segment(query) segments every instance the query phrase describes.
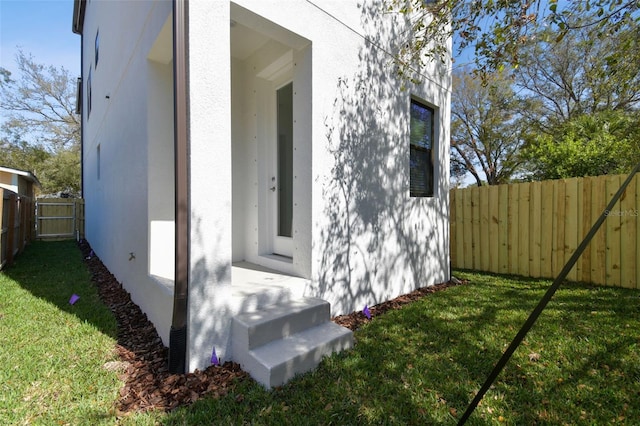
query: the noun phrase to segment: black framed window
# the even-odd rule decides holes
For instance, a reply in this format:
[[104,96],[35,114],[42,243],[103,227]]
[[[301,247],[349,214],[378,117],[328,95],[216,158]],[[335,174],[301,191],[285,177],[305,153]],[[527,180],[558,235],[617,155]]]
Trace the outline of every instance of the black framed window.
[[97,68],[97,66],[99,59],[99,30],[97,30],[95,40],[95,65]]
[[434,197],[434,164],[433,160],[434,150],[434,118],[435,114],[433,109],[413,99],[412,98],[410,106],[410,197]]
[[83,105],[82,98],[82,90],[83,86],[82,79],[81,77],[77,78],[76,95],[76,104],[75,113],[77,114],[81,114],[82,112],[82,103]]
[[90,67],[87,82],[87,117],[89,117],[91,112],[92,104],[92,86],[91,88],[92,80],[92,70]]

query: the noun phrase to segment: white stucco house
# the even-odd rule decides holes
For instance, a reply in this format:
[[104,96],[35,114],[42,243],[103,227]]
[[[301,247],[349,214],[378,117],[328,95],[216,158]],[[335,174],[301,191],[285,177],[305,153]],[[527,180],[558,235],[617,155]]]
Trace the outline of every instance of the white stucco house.
[[421,287],[449,281],[449,230],[448,221],[450,64],[434,63],[420,70],[422,83],[416,84],[400,79],[394,69],[394,53],[407,38],[405,16],[383,13],[378,0],[233,0],[114,1],[74,0],[73,31],[82,36],[82,125],[83,193],[86,205],[86,236],[93,249],[154,324],[169,351],[172,371],[192,371],[210,366],[213,349],[220,360],[236,360],[266,387],[280,384],[299,371],[312,368],[324,354],[351,346],[351,333],[328,321],[330,316],[357,311]]

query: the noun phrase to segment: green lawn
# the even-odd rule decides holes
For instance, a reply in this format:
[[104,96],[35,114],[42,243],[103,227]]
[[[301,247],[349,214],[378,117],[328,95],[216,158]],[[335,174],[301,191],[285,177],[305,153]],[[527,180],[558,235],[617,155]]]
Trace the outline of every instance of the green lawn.
[[[0,273],[0,425],[19,424],[113,424],[113,403],[120,385],[115,374],[101,368],[106,362],[115,360],[114,349],[117,323],[110,312],[100,301],[81,258],[81,254],[74,241],[42,243],[31,244],[24,253],[17,258],[15,265]],[[81,297],[73,306],[68,303],[73,293]]]
[[[433,294],[400,310],[379,317],[356,333],[356,349],[325,361],[317,372],[300,378],[269,394],[251,383],[244,383],[235,394],[216,401],[206,400],[171,414],[166,419],[167,424],[253,423],[270,424],[454,424],[465,409],[550,282],[471,273],[457,273],[471,283]],[[571,284],[560,289],[468,422],[475,425],[498,424],[528,425],[533,424],[640,424],[640,292],[630,290],[583,286]]]
[[[79,254],[73,243],[43,243],[31,245],[14,267],[0,275],[0,362],[0,424],[98,424],[295,424],[454,424],[548,286],[550,281],[461,272],[455,275],[471,283],[438,292],[408,306],[378,317],[356,332],[356,348],[325,360],[317,371],[297,378],[283,387],[268,393],[249,379],[241,383],[227,396],[217,400],[204,399],[168,414],[136,414],[117,420],[112,409],[119,384],[114,373],[106,372],[101,366],[112,358],[116,322],[100,306],[90,285]],[[469,421],[471,425],[512,424],[640,424],[640,291],[569,284],[561,287]],[[74,307],[67,303],[72,292],[82,296]]]

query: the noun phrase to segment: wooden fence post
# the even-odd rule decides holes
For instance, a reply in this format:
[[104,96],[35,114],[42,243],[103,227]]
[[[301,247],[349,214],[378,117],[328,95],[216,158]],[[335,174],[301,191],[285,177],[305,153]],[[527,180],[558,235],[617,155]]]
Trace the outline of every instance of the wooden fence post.
[[8,221],[7,244],[7,254],[6,261],[7,265],[11,265],[13,263],[15,239],[15,228],[16,206],[16,195],[12,192],[9,196],[9,208]]
[[26,197],[22,196],[18,196],[18,205],[19,213],[20,217],[18,225],[19,229],[19,238],[17,251],[18,253],[22,252],[26,244],[27,234],[28,216],[28,211],[27,207],[28,202]]
[[5,230],[4,216],[5,194],[5,189],[0,187],[0,270],[4,266],[6,257],[6,246],[7,248],[6,239],[4,238]]

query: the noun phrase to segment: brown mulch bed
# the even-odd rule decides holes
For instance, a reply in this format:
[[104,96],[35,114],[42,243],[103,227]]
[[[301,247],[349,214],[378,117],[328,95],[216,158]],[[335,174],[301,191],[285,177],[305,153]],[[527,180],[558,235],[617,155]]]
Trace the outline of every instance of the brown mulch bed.
[[399,296],[396,298],[376,305],[369,308],[371,319],[367,318],[363,312],[354,312],[349,314],[337,316],[333,318],[334,322],[342,326],[350,329],[354,331],[373,319],[375,317],[383,314],[390,310],[399,309],[408,304],[438,291],[444,290],[452,286],[466,284],[468,281],[463,281],[453,278],[451,281],[427,287],[424,287],[407,294]]
[[[120,391],[120,397],[116,404],[116,409],[123,415],[131,412],[154,410],[170,411],[180,406],[188,405],[205,396],[218,397],[228,394],[238,381],[249,377],[238,364],[228,361],[220,366],[211,366],[204,370],[186,374],[171,374],[168,369],[168,350],[163,344],[153,325],[147,317],[131,299],[129,294],[95,255],[86,241],[81,241],[79,245],[93,281],[97,288],[101,299],[113,313],[117,321],[118,330],[116,350],[121,361],[108,363],[103,367],[118,371],[124,384]],[[455,281],[424,288],[369,308],[372,318],[392,309],[396,309],[430,294],[464,282]],[[335,317],[333,321],[353,331],[370,321],[361,311]]]
[[87,242],[81,241],[80,248],[94,283],[97,287],[101,299],[113,313],[117,321],[118,329],[116,350],[121,361],[104,364],[106,368],[119,371],[124,384],[120,391],[120,397],[116,404],[116,408],[120,414],[138,411],[158,410],[167,411],[192,403],[206,395],[214,397],[227,394],[237,380],[248,377],[247,373],[241,370],[239,364],[227,362],[220,366],[211,366],[204,370],[186,374],[171,374],[168,369],[168,350],[163,344],[153,325],[147,317],[131,299],[129,294],[92,251]]

